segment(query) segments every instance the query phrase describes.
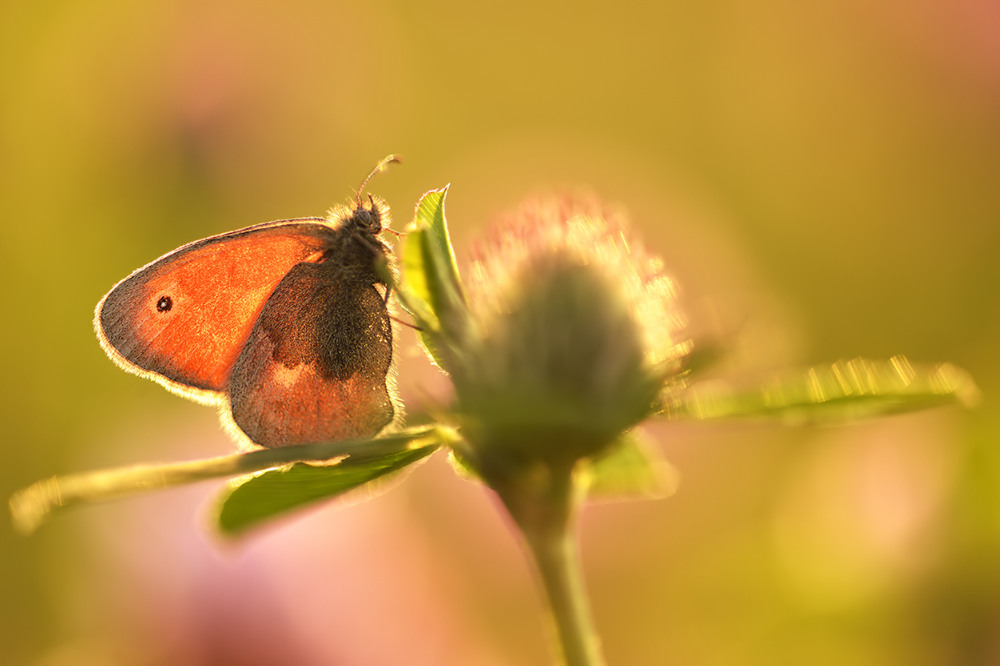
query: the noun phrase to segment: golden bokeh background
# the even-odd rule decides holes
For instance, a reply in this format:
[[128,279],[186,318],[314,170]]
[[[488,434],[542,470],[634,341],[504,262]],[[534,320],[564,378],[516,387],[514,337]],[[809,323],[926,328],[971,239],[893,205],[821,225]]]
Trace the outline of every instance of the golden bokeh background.
[[[479,7],[453,2],[36,3],[14,0],[0,5],[0,251],[3,369],[2,496],[45,476],[112,465],[219,455],[232,450],[211,412],[120,371],[104,357],[91,330],[92,308],[128,272],[187,241],[263,221],[320,214],[346,198],[380,157],[396,151],[407,161],[372,184],[404,226],[421,192],[451,183],[447,212],[459,255],[491,217],[546,189],[583,187],[628,210],[637,228],[680,280],[699,331],[720,336],[734,352],[720,374],[863,355],[954,362],[972,371],[984,394],[978,410],[945,409],[832,428],[786,428],[771,424],[657,424],[648,430],[682,473],[680,492],[668,501],[592,505],[582,515],[584,563],[606,654],[611,664],[1000,664],[1000,352],[1000,8],[990,0],[809,2],[509,3]],[[440,455],[371,503],[322,508],[237,544],[223,544],[206,529],[218,482],[68,512],[29,539],[0,528],[0,662],[38,666],[109,664],[546,664],[550,656],[530,573],[509,528],[485,490],[455,476]],[[402,332],[400,384],[412,412],[444,386]]]

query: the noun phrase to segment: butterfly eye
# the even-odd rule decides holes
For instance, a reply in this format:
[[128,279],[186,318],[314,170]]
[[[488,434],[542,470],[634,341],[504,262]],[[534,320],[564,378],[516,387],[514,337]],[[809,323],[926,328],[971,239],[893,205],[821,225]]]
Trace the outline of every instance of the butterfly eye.
[[171,297],[165,295],[160,297],[156,304],[156,308],[158,312],[163,313],[167,312],[172,309],[173,302]]

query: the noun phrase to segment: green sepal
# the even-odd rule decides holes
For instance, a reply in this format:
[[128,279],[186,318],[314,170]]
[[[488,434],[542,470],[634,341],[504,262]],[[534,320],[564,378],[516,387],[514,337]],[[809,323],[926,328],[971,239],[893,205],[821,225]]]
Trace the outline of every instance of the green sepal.
[[642,430],[635,428],[624,433],[613,443],[597,456],[584,462],[580,472],[580,479],[586,486],[588,498],[599,500],[660,499],[673,495],[678,488],[680,475],[676,469],[650,441]]

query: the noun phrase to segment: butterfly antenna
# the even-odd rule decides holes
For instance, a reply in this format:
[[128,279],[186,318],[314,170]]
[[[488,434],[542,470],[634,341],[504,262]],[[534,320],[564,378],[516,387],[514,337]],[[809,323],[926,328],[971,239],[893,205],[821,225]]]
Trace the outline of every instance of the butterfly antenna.
[[361,199],[363,191],[374,176],[386,170],[390,164],[397,164],[401,162],[401,158],[394,154],[390,154],[381,160],[376,166],[368,175],[357,190],[356,197],[356,207],[361,208]]

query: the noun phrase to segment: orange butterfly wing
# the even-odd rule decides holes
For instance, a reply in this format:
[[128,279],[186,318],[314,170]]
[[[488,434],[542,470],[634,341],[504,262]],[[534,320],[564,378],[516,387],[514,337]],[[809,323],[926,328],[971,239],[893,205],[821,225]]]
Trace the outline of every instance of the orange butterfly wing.
[[319,217],[268,223],[200,240],[184,246],[146,265],[117,284],[97,305],[94,325],[105,352],[124,370],[154,379],[174,392],[205,402],[217,402],[227,386],[229,376],[266,302],[275,288],[297,263],[318,261],[337,233]]
[[396,411],[391,388],[392,330],[384,296],[373,284],[374,275],[361,277],[333,258],[320,264],[303,263],[294,267],[270,296],[231,375],[229,390],[232,420],[254,442],[265,447],[372,436],[391,422]]

